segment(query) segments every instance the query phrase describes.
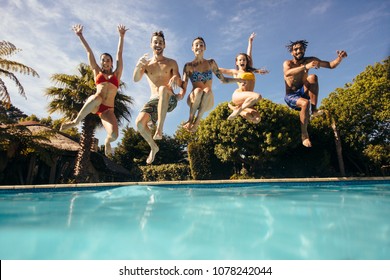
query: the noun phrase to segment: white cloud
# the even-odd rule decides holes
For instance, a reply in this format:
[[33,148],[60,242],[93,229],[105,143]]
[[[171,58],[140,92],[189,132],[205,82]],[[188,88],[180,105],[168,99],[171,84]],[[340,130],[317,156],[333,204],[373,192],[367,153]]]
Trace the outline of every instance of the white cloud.
[[329,1],[322,1],[317,4],[312,8],[310,13],[315,14],[325,14],[329,9],[332,5],[332,2],[328,0]]

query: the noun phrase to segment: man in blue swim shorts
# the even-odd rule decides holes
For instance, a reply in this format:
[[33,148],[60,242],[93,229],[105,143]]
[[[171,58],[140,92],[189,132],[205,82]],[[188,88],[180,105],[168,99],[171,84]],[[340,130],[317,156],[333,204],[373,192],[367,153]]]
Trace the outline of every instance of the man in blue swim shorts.
[[320,67],[332,69],[336,68],[347,55],[346,51],[337,51],[337,58],[330,62],[321,60],[316,57],[305,57],[305,53],[308,43],[306,40],[298,40],[300,41],[291,42],[286,46],[293,57],[293,59],[284,61],[283,68],[286,91],[285,101],[291,109],[300,110],[301,136],[303,145],[310,148],[312,145],[310,141],[307,129],[311,111],[312,118],[323,113],[321,110],[317,110],[317,105],[319,89],[318,79],[317,75],[313,74],[309,75],[308,72],[310,68],[319,69]]

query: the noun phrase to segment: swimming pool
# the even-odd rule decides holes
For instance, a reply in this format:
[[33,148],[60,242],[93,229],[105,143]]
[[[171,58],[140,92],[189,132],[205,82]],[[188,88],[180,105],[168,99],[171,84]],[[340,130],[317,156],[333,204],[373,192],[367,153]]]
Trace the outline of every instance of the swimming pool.
[[244,260],[267,259],[271,260],[310,259],[320,260],[333,259],[390,259],[390,180],[377,181],[301,182],[169,185],[139,185],[99,188],[80,188],[20,190],[0,190],[0,259],[54,259],[70,259],[111,260],[126,259],[149,260],[214,260],[219,259]]

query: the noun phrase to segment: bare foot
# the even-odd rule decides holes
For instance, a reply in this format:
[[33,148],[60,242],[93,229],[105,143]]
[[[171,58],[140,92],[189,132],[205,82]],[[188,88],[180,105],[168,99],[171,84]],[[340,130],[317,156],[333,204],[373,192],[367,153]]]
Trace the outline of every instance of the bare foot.
[[155,135],[153,137],[154,140],[161,140],[162,138],[162,133],[161,133],[157,131],[156,131]]
[[313,111],[310,117],[311,121],[314,117],[315,118],[324,114],[324,111],[322,110],[316,110],[314,111]]
[[227,119],[229,120],[233,120],[235,118],[239,115],[241,111],[238,109],[235,110],[229,115]]
[[232,110],[233,110],[233,111],[237,109],[237,106],[233,106],[232,104],[228,103],[228,107]]
[[306,147],[312,147],[312,145],[309,139],[310,138],[304,138],[306,139],[302,139],[302,144]]
[[183,123],[183,128],[190,132],[191,132],[191,131],[193,124],[188,121],[184,124]]
[[199,122],[194,121],[196,122],[192,124],[190,129],[188,131],[192,133],[196,132],[197,129],[199,125]]
[[60,128],[60,131],[64,131],[73,127],[77,125],[74,121],[70,121],[70,122],[63,123]]
[[261,119],[260,117],[254,117],[250,120],[253,124],[257,124],[260,123]]
[[150,153],[146,161],[147,164],[151,164],[154,161],[155,157],[155,156],[159,150],[158,146],[155,146],[157,147],[151,149]]

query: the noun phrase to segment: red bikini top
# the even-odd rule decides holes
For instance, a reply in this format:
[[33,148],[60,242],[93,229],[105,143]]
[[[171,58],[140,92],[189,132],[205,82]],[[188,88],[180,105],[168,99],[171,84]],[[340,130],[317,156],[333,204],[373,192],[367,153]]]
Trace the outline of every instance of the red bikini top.
[[96,77],[96,85],[100,84],[101,83],[108,82],[114,85],[118,88],[119,86],[119,82],[117,78],[114,73],[108,80],[105,76],[101,71]]

